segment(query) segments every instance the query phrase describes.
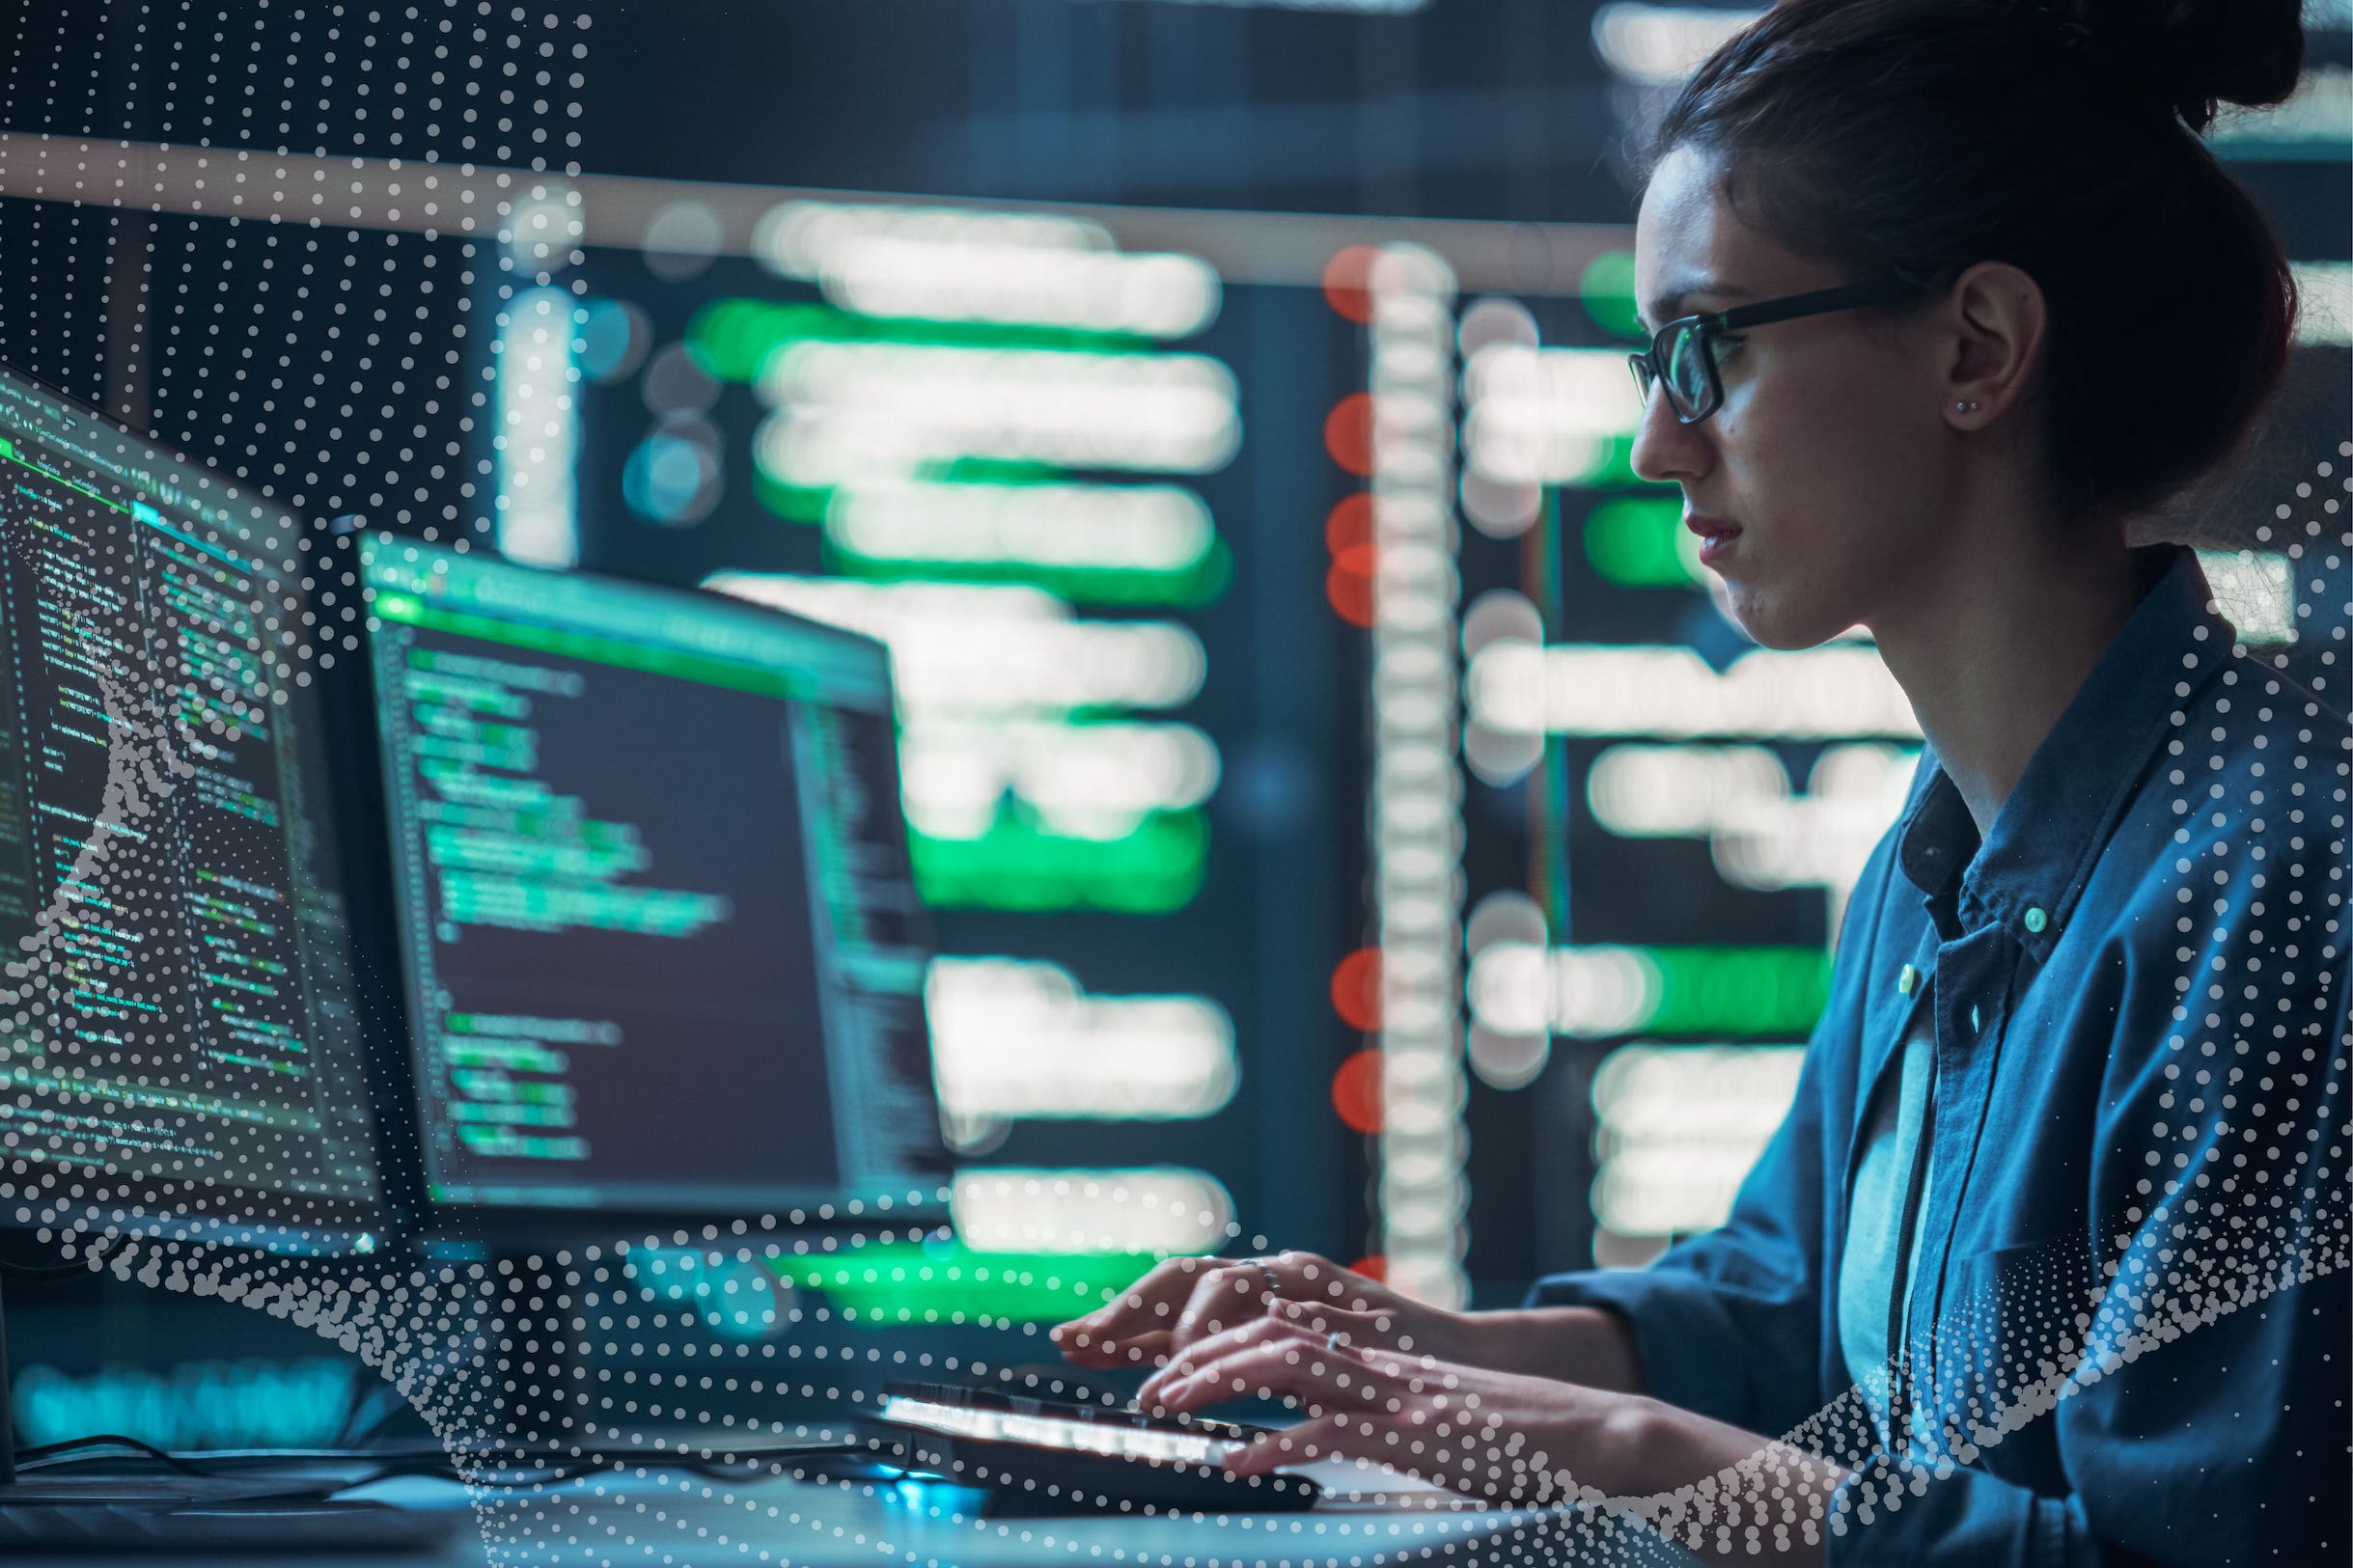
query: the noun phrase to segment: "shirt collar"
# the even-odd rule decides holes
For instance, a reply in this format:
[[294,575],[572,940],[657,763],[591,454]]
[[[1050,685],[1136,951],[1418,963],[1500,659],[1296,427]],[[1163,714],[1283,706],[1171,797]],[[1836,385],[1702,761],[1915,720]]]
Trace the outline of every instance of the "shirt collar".
[[1927,748],[1898,832],[1897,864],[1922,893],[1945,941],[1993,921],[2001,922],[2038,963],[2060,937],[2130,794],[2172,728],[2172,715],[2224,666],[2233,647],[2233,630],[2212,610],[2210,591],[2193,549],[2164,543],[2134,551],[2135,558],[2159,575],[2034,755],[2017,785],[2003,803],[1982,844],[1956,786]]

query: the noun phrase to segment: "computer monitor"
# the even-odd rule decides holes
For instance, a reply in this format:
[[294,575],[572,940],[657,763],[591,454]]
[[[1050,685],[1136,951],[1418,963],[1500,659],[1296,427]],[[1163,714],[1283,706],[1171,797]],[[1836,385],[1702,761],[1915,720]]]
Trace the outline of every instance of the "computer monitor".
[[929,943],[907,855],[888,654],[872,640],[713,594],[554,572],[378,535],[361,548],[389,830],[428,1198],[459,1227],[512,1222],[540,1234],[576,1219],[772,1213],[891,1197],[896,1214],[931,1209],[945,1160],[923,1004]]
[[[24,376],[0,367],[0,1227],[112,1228],[210,1244],[325,1254],[374,1252],[384,1240],[388,1215],[372,1118],[360,971],[348,917],[322,712],[312,678],[345,645],[318,614],[305,564],[323,543],[289,512]],[[5,1362],[0,1362],[0,1480],[9,1470]]]
[[384,1224],[322,720],[308,673],[330,639],[305,627],[300,564],[311,545],[298,519],[27,378],[0,369],[0,1148],[35,1170],[72,1169],[84,1179],[60,1185],[34,1176],[0,1194],[0,1225],[63,1224],[84,1211],[127,1227],[323,1251],[373,1250]]

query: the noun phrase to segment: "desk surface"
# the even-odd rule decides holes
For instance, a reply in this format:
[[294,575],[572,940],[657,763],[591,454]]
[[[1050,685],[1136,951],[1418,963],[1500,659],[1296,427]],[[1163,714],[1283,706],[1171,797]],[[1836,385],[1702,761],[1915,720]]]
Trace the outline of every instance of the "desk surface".
[[[1101,1514],[1056,1518],[978,1519],[957,1510],[971,1494],[929,1492],[887,1483],[824,1483],[775,1478],[737,1482],[649,1467],[551,1485],[485,1492],[473,1499],[458,1482],[407,1478],[375,1483],[348,1494],[450,1513],[458,1529],[450,1546],[431,1554],[285,1554],[249,1559],[289,1568],[472,1568],[542,1563],[554,1568],[689,1568],[724,1564],[789,1565],[794,1568],[1023,1568],[1112,1563],[1152,1568],[1370,1568],[1404,1562],[1687,1564],[1695,1560],[1648,1533],[1584,1510],[1545,1513],[1391,1508],[1175,1517]],[[39,1556],[12,1555],[12,1568],[104,1568],[176,1560],[160,1556]]]
[[566,1488],[566,1497],[495,1499],[483,1509],[484,1539],[492,1556],[566,1565],[661,1563],[777,1562],[803,1568],[874,1568],[889,1563],[920,1568],[1027,1568],[1041,1564],[1120,1563],[1158,1568],[1253,1568],[1262,1564],[1384,1564],[1404,1559],[1465,1562],[1490,1560],[1471,1548],[1515,1531],[1543,1528],[1532,1516],[1449,1508],[1162,1516],[1108,1514],[984,1519],[966,1513],[972,1494],[881,1482],[821,1483],[771,1480],[739,1486],[684,1473],[631,1475],[624,1482],[588,1481]]

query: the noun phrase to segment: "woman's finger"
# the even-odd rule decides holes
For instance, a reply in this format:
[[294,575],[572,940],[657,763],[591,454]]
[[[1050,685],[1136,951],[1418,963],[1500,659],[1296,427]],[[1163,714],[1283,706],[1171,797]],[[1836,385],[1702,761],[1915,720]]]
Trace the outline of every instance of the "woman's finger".
[[1186,1256],[1164,1259],[1103,1306],[1055,1327],[1055,1333],[1082,1327],[1104,1330],[1133,1321],[1166,1317],[1190,1295],[1196,1276],[1216,1265],[1216,1260]]
[[1353,1272],[1318,1254],[1307,1252],[1284,1252],[1270,1260],[1282,1281],[1284,1296],[1289,1300],[1317,1303],[1356,1312],[1389,1308],[1398,1303],[1394,1294],[1368,1277]]
[[1266,1314],[1269,1306],[1280,1295],[1270,1286],[1267,1267],[1252,1259],[1209,1269],[1198,1278],[1191,1295],[1171,1327],[1171,1352],[1180,1352],[1203,1338]]
[[1446,1367],[1411,1367],[1398,1376],[1398,1359],[1368,1351],[1348,1372],[1359,1398],[1327,1391],[1305,1398],[1307,1418],[1293,1427],[1261,1436],[1230,1455],[1224,1463],[1231,1473],[1246,1476],[1317,1460],[1351,1459],[1384,1467],[1494,1505],[1555,1501],[1582,1494],[1573,1479],[1499,1415],[1455,1396]]
[[1159,1363],[1175,1352],[1233,1325],[1241,1308],[1395,1313],[1396,1303],[1382,1287],[1315,1252],[1287,1251],[1276,1255],[1229,1260],[1192,1256],[1164,1260],[1110,1304],[1049,1329],[1049,1338],[1073,1362],[1100,1366]]
[[1254,1263],[1210,1264],[1199,1258],[1182,1260],[1194,1268],[1154,1282],[1146,1308],[1129,1305],[1142,1291],[1131,1292],[1118,1315],[1093,1315],[1055,1330],[1053,1335],[1071,1360],[1093,1365],[1164,1364],[1191,1345],[1263,1315],[1273,1294],[1267,1289],[1264,1272]]
[[1153,1404],[1167,1411],[1186,1412],[1251,1396],[1295,1400],[1311,1414],[1373,1404],[1386,1412],[1398,1402],[1390,1390],[1391,1380],[1368,1367],[1361,1353],[1329,1347],[1317,1339],[1268,1337],[1243,1347],[1166,1382],[1153,1393]]
[[1164,1364],[1140,1386],[1135,1396],[1138,1406],[1148,1406],[1165,1388],[1190,1374],[1246,1349],[1271,1341],[1319,1341],[1322,1335],[1282,1317],[1270,1314],[1224,1331],[1170,1354]]
[[1180,1343],[1171,1327],[1150,1328],[1118,1337],[1092,1339],[1085,1345],[1066,1340],[1062,1347],[1071,1360],[1094,1365],[1144,1364],[1164,1368],[1180,1361],[1198,1362],[1198,1352],[1225,1334],[1246,1331],[1259,1322],[1279,1318],[1318,1339],[1334,1329],[1342,1331],[1343,1343],[1377,1343],[1388,1332],[1394,1316],[1390,1313],[1341,1313],[1311,1303],[1277,1301],[1266,1315]]
[[1280,1301],[1263,1316],[1208,1336],[1181,1349],[1164,1347],[1165,1361],[1159,1369],[1140,1387],[1136,1397],[1141,1404],[1156,1397],[1178,1378],[1246,1347],[1270,1340],[1297,1338],[1344,1350],[1379,1350],[1403,1369],[1415,1361],[1392,1344],[1397,1325],[1395,1315],[1387,1310],[1350,1311],[1315,1303]]
[[1163,1260],[1119,1296],[1093,1311],[1053,1327],[1048,1336],[1073,1360],[1102,1364],[1123,1363],[1134,1360],[1126,1348],[1147,1334],[1165,1336],[1179,1309],[1190,1300],[1202,1277],[1221,1266],[1216,1260],[1190,1256]]
[[1097,1367],[1135,1366],[1158,1367],[1166,1362],[1171,1340],[1167,1329],[1150,1329],[1116,1337],[1095,1335],[1081,1329],[1057,1338],[1059,1346],[1067,1360],[1081,1365]]
[[1327,1302],[1284,1300],[1272,1305],[1268,1318],[1291,1325],[1320,1339],[1330,1335],[1339,1346],[1409,1351],[1414,1347],[1398,1313],[1385,1307],[1350,1308]]

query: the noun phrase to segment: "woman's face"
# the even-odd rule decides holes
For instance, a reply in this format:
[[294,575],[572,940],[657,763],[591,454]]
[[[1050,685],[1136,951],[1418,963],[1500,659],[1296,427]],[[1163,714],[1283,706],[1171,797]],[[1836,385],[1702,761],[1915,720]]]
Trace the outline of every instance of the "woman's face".
[[[1876,619],[1937,570],[1938,546],[1951,543],[1939,526],[1940,465],[1950,454],[1935,348],[1924,334],[1898,332],[1892,344],[1866,337],[1860,313],[1841,310],[1727,334],[1717,344],[1724,400],[1709,419],[1681,425],[1663,390],[1654,388],[1638,426],[1631,465],[1645,480],[1680,484],[1687,515],[1718,519],[1738,532],[1709,548],[1703,558],[1723,581],[1730,613],[1758,643],[1776,648],[1808,647]],[[1826,263],[1800,257],[1742,222],[1723,201],[1716,160],[1685,146],[1662,160],[1643,199],[1636,231],[1636,294],[1648,331],[1675,317],[1856,282]]]

